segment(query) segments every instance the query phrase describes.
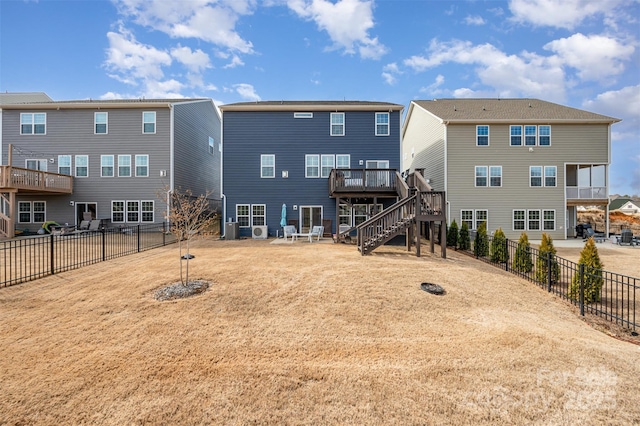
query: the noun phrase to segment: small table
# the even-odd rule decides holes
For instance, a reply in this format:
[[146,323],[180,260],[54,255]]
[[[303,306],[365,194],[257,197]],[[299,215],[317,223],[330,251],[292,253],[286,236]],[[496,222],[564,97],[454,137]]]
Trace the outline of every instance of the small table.
[[295,241],[296,241],[298,236],[303,237],[308,237],[310,243],[312,243],[312,234],[310,233],[296,233],[292,234],[292,240]]

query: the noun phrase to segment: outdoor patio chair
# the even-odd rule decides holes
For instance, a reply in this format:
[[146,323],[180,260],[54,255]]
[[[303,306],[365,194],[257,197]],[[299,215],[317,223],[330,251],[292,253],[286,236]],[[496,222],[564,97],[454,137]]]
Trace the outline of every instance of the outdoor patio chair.
[[309,237],[310,243],[315,236],[318,242],[323,236],[324,232],[324,226],[314,226],[309,234]]
[[628,229],[623,229],[619,238],[618,236],[618,245],[628,245],[633,246],[637,245],[637,240],[635,236],[634,238],[632,231]]
[[98,231],[100,230],[101,220],[97,219],[93,219],[95,220],[91,220],[90,225],[89,223],[88,231]]
[[294,238],[297,232],[296,227],[291,225],[283,226],[284,238],[286,241],[290,236],[293,243],[294,239]]
[[594,241],[598,243],[599,242],[604,242],[605,238],[605,235],[600,233],[596,233],[592,228],[586,228],[583,237],[584,240],[591,238],[594,238]]

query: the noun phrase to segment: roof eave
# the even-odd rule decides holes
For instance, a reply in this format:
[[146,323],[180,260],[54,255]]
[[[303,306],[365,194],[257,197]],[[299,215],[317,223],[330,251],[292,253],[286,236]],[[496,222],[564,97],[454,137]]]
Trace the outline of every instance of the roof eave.
[[394,104],[355,105],[345,104],[323,104],[287,105],[289,104],[275,105],[263,105],[257,104],[255,105],[220,105],[220,110],[224,112],[231,111],[276,111],[303,112],[326,111],[342,112],[343,111],[394,111],[402,111],[405,106]]

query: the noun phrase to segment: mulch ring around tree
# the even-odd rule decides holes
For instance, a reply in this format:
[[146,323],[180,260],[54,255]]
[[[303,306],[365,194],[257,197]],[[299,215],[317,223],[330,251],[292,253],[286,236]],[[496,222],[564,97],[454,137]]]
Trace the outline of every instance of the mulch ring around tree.
[[441,295],[445,294],[445,292],[444,288],[437,284],[430,283],[428,282],[423,282],[421,285],[421,289],[429,293],[437,295]]
[[154,292],[154,298],[159,301],[165,301],[185,298],[205,292],[209,287],[210,283],[208,281],[200,280],[196,280],[192,281],[189,281],[186,285],[179,282],[168,285],[159,289]]

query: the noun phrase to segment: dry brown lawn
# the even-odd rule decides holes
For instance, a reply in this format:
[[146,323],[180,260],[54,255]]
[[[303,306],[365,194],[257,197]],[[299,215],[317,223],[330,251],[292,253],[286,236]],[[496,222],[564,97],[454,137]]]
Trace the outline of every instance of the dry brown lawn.
[[[267,241],[202,240],[192,247],[191,276],[211,282],[209,291],[188,299],[158,303],[153,297],[154,290],[177,279],[178,246],[165,247],[0,290],[0,424],[359,424],[628,424],[640,423],[640,346],[608,337],[578,317],[575,309],[537,286],[451,250],[446,260],[430,254],[426,244],[421,259],[399,247],[384,247],[363,258],[352,244],[271,244]],[[427,281],[443,285],[447,294],[438,297],[420,290],[420,284]]]

